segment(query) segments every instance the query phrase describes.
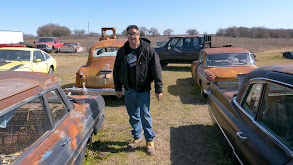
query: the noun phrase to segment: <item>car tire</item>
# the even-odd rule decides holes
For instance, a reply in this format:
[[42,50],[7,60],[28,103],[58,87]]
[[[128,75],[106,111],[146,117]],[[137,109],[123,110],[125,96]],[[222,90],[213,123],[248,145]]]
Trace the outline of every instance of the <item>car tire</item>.
[[49,68],[49,69],[48,73],[51,74],[53,74],[54,70],[52,66]]

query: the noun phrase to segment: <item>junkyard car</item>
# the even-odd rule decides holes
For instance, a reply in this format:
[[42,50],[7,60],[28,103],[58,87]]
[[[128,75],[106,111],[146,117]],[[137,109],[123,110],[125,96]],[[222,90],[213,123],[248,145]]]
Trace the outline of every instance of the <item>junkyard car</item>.
[[161,47],[165,45],[166,45],[167,41],[158,41],[160,42],[156,42],[154,47],[157,48]]
[[217,84],[211,83],[211,92],[208,97],[208,105],[210,114],[214,124],[219,131],[224,148],[227,152],[227,155],[231,155],[242,164],[293,164],[293,64],[284,64],[280,65],[261,67],[254,70],[246,75],[240,88],[238,89],[221,89]]
[[104,40],[97,42],[91,47],[89,55],[88,60],[85,66],[81,67],[76,74],[76,83],[74,87],[69,90],[83,91],[91,95],[115,95],[114,83],[113,76],[113,70],[114,64],[116,57],[117,52],[120,47],[122,47],[127,40],[125,39],[111,39],[107,40]]
[[60,79],[51,74],[27,72],[2,71],[0,74],[0,164],[57,164],[82,164],[87,143],[93,131],[97,133],[104,119],[104,100],[101,96],[73,95],[69,98],[75,103],[71,102],[59,85]]
[[73,53],[80,52],[82,49],[79,44],[78,42],[72,42],[68,43],[64,43],[60,48],[59,52],[68,53]]
[[210,87],[210,82],[213,82],[224,87],[238,86],[238,82],[237,73],[248,73],[256,68],[254,59],[252,53],[245,49],[242,48],[224,47],[222,48],[210,48],[204,49],[200,52],[199,61],[194,61],[191,65],[191,70],[192,76],[195,82],[200,86],[203,96],[206,97],[209,91]]
[[14,71],[19,71],[38,72],[49,73],[53,73],[57,66],[57,63],[55,59],[51,56],[45,52],[41,50],[33,48],[8,47],[4,47],[6,48],[0,48],[0,71],[7,71],[5,70]]

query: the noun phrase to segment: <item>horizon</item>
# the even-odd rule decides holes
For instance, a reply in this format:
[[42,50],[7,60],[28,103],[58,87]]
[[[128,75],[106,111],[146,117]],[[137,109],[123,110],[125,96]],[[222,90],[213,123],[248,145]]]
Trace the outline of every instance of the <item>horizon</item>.
[[134,24],[140,27],[144,26],[148,29],[155,27],[162,36],[164,30],[168,29],[172,29],[175,34],[186,34],[187,29],[195,29],[201,34],[215,34],[219,28],[225,29],[231,27],[245,27],[249,28],[258,27],[264,27],[270,29],[293,29],[293,22],[290,21],[293,15],[290,7],[293,3],[293,1],[283,0],[276,2],[272,0],[260,0],[256,1],[250,0],[244,1],[226,0],[222,1],[212,0],[208,2],[203,1],[185,0],[177,1],[173,0],[169,1],[163,0],[159,1],[151,0],[147,2],[142,2],[126,0],[127,1],[112,0],[111,3],[103,2],[98,2],[94,0],[87,0],[80,2],[74,2],[66,0],[60,2],[56,0],[50,1],[51,8],[46,8],[45,5],[37,1],[30,0],[16,2],[14,1],[3,1],[1,4],[1,16],[0,30],[21,31],[25,34],[37,36],[37,29],[42,26],[52,23],[67,27],[73,32],[75,30],[84,30],[88,33],[100,33],[101,27],[116,27],[119,34],[130,24]]

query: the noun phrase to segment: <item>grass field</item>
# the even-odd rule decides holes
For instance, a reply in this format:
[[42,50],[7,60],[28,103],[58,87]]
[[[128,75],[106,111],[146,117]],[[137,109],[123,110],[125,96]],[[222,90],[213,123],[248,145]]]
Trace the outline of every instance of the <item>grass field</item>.
[[[179,164],[231,164],[230,159],[226,157],[221,148],[216,130],[213,126],[208,113],[207,102],[200,94],[200,89],[196,86],[191,77],[190,65],[176,64],[171,64],[162,68],[163,84],[164,84],[162,101],[158,101],[155,97],[154,90],[151,91],[151,111],[153,122],[154,130],[156,134],[155,142],[156,146],[156,153],[153,155],[148,155],[143,146],[136,149],[128,149],[126,144],[132,140],[131,128],[128,122],[128,116],[124,104],[124,99],[119,99],[113,96],[104,96],[106,105],[105,110],[106,117],[99,134],[93,137],[93,147],[87,149],[86,157],[84,163],[89,164]],[[55,74],[63,79],[62,86],[67,87],[73,86],[75,82],[75,74],[78,69],[86,63],[88,54],[85,52],[75,54],[65,54],[61,53],[55,54],[51,54],[57,59],[58,65]],[[255,53],[257,66],[263,66],[284,63],[291,63],[291,59],[282,59],[282,52],[290,49],[289,45],[282,47],[263,46],[267,49],[253,45]],[[239,43],[251,43],[243,39],[239,39]],[[235,45],[239,44],[235,41]]]

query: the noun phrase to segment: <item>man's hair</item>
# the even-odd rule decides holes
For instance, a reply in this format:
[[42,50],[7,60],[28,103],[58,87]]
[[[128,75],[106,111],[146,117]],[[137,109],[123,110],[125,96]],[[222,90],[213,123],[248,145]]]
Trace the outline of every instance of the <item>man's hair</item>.
[[129,25],[127,28],[127,33],[129,29],[137,29],[135,30],[139,31],[139,28],[135,25]]

